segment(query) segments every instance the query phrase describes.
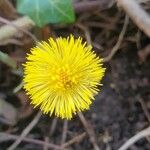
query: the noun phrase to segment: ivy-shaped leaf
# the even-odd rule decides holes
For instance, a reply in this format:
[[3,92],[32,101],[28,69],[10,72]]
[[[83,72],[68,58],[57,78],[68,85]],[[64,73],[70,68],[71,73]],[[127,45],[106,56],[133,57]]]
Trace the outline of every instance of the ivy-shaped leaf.
[[69,23],[74,22],[75,18],[74,11],[72,5],[72,0],[17,0],[17,11],[22,14],[27,15],[39,26],[41,27],[48,23]]

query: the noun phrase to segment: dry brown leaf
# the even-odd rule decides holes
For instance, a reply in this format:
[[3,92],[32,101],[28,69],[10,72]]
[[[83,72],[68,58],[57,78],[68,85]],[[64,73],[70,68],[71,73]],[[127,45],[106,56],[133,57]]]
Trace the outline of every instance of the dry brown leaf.
[[2,123],[10,125],[15,125],[17,123],[18,113],[17,114],[17,109],[11,105],[11,104],[0,98],[0,122],[4,122]]
[[22,119],[25,118],[29,116],[33,113],[33,108],[29,103],[29,99],[25,93],[24,91],[20,91],[17,93],[16,94],[19,99],[22,106],[21,106],[18,117],[20,118],[18,119]]

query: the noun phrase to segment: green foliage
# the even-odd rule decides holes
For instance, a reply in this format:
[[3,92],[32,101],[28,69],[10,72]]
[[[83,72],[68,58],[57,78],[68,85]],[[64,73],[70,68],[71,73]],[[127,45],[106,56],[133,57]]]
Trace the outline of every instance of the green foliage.
[[0,61],[13,68],[14,70],[17,66],[17,63],[10,57],[8,57],[10,56],[0,51]]
[[69,23],[74,22],[75,18],[71,0],[17,0],[17,11],[22,14],[27,15],[39,26],[41,27],[48,23]]

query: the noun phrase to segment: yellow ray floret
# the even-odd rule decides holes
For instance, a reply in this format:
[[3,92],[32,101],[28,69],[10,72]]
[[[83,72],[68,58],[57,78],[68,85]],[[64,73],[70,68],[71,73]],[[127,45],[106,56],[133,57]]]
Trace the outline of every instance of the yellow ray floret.
[[58,38],[54,41],[51,37],[47,42],[41,42],[35,47],[31,49],[31,53],[27,57],[27,61],[24,65],[24,88],[29,96],[31,100],[31,102],[35,107],[39,106],[43,113],[52,115],[54,113],[58,117],[69,119],[71,119],[74,113],[75,115],[77,111],[82,111],[89,108],[90,105],[94,99],[94,95],[98,93],[99,90],[97,85],[101,85],[100,82],[104,74],[105,70],[102,66],[102,59],[96,56],[96,54],[92,51],[92,47],[85,44],[87,43],[83,43],[81,38],[75,39],[72,35],[67,38]]

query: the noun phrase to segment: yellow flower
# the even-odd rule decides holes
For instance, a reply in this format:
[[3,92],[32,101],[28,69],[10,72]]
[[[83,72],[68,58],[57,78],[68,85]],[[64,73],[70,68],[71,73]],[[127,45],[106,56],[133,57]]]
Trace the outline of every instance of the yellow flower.
[[104,74],[105,70],[102,66],[102,59],[96,56],[90,45],[88,47],[86,43],[83,43],[81,38],[75,39],[72,35],[67,38],[58,38],[54,41],[51,37],[47,42],[41,42],[35,47],[31,49],[31,54],[28,54],[27,61],[24,65],[24,87],[31,100],[31,102],[35,107],[39,106],[43,113],[52,115],[54,113],[58,117],[69,119],[71,119],[74,113],[75,115],[77,111],[82,111],[89,108],[90,105],[94,99],[94,95],[98,93],[99,89],[98,90],[98,85],[102,85],[98,82],[100,82]]

